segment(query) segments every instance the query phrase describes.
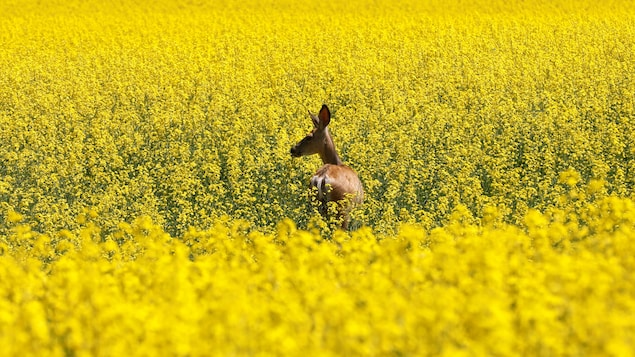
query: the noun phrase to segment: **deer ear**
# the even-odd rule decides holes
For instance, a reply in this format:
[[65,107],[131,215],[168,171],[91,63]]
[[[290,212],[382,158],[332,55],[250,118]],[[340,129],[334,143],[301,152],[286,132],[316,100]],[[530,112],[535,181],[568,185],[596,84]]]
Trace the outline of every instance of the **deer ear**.
[[328,108],[324,103],[318,115],[319,117],[320,127],[324,128],[330,123],[331,115],[331,114]]
[[313,124],[315,128],[319,127],[320,123],[320,119],[315,115],[309,111],[308,112],[312,120]]

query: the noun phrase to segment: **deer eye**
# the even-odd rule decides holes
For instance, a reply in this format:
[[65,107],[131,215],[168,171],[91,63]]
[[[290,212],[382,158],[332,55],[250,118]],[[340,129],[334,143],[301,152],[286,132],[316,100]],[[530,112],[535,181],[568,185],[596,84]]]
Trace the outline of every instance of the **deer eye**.
[[301,141],[304,143],[305,143],[312,140],[313,139],[313,135],[314,134],[310,133],[308,135],[304,137]]

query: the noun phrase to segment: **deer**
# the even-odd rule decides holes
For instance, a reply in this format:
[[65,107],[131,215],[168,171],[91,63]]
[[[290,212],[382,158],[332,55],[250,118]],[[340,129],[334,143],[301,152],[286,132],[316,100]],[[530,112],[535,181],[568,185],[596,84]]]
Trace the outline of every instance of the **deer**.
[[331,118],[331,114],[327,105],[323,104],[318,114],[315,115],[308,111],[313,123],[313,129],[306,136],[290,149],[291,156],[296,158],[310,155],[319,154],[323,164],[311,178],[309,186],[319,203],[319,213],[328,220],[328,202],[337,202],[337,218],[343,230],[348,230],[350,221],[350,213],[354,207],[362,204],[364,197],[363,185],[355,171],[349,167],[343,164],[337,152],[328,128]]

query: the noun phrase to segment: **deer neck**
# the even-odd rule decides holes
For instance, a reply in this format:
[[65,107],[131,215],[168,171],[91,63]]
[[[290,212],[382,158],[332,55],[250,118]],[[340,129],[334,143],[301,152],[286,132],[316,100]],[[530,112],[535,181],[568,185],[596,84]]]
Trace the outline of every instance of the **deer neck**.
[[324,143],[324,148],[319,154],[322,160],[323,164],[343,165],[343,164],[336,150],[332,139],[329,132],[327,130],[326,137]]

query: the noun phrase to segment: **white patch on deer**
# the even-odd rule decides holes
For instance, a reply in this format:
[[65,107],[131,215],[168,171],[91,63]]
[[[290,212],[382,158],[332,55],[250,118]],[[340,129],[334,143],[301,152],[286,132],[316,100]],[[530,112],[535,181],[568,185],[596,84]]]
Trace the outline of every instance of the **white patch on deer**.
[[310,184],[317,189],[317,196],[318,200],[323,200],[326,196],[328,192],[327,191],[328,178],[325,176],[320,176],[316,175],[312,177]]

